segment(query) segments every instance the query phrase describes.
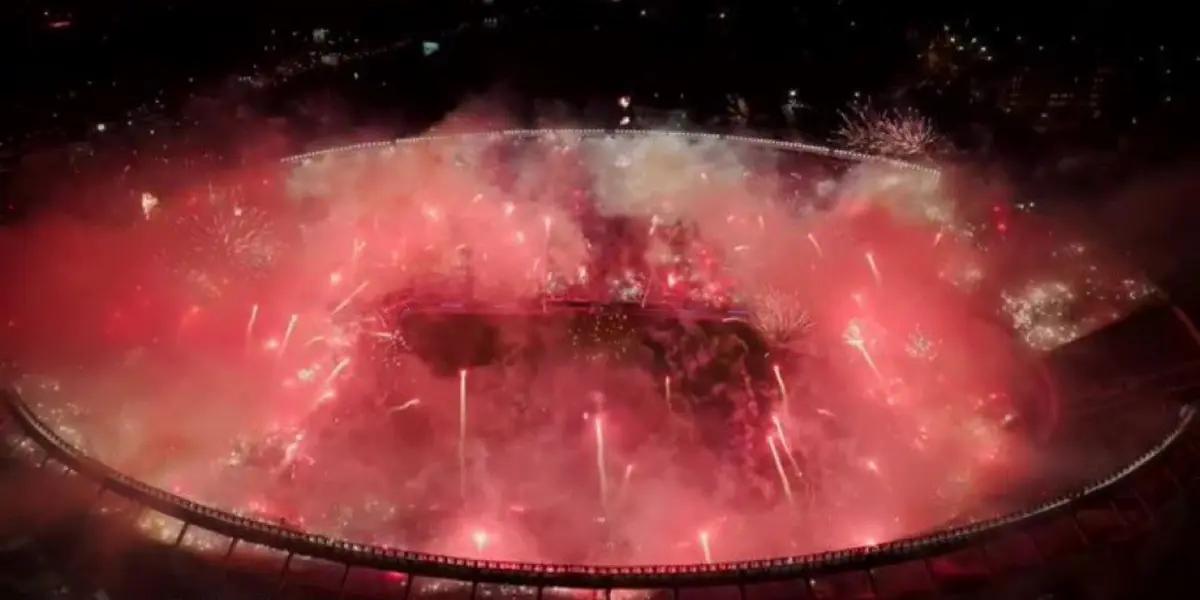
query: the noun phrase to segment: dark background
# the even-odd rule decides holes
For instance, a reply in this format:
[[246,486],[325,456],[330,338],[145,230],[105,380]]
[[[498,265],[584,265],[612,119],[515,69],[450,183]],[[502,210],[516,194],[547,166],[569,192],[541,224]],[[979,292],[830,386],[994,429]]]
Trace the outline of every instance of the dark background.
[[[1166,161],[1196,150],[1194,104],[1200,72],[1200,52],[1184,9],[1165,2],[1120,2],[884,3],[857,1],[770,2],[615,0],[528,1],[482,0],[317,2],[139,1],[77,2],[16,0],[0,17],[0,54],[6,62],[0,133],[8,157],[34,146],[96,138],[96,124],[106,122],[108,137],[144,135],[147,119],[175,123],[198,99],[217,98],[304,123],[297,114],[307,98],[338,98],[342,122],[414,130],[432,122],[471,96],[489,94],[523,120],[556,110],[588,124],[615,125],[619,95],[630,95],[635,108],[686,112],[689,121],[710,126],[729,120],[731,97],[745,100],[749,126],[821,138],[837,123],[837,112],[857,98],[885,106],[913,106],[934,117],[963,150],[1030,162],[1048,152],[1120,153],[1127,159]],[[793,89],[799,106],[790,122],[781,110]],[[421,42],[437,42],[439,49],[426,57]]]
[[1172,2],[935,2],[663,0],[362,0],[345,2],[92,0],[9,0],[0,14],[0,220],[13,221],[69,195],[79,203],[100,194],[94,183],[113,173],[140,173],[202,163],[231,166],[332,143],[417,133],[459,108],[504,116],[509,126],[558,125],[660,127],[742,130],[821,143],[830,141],[851,104],[919,110],[954,146],[937,158],[1013,188],[1016,197],[1088,213],[1132,254],[1147,255],[1154,276],[1185,294],[1196,294],[1200,256],[1189,234],[1200,225],[1200,212],[1191,208],[1200,180],[1192,176],[1200,124],[1194,109],[1200,90],[1200,48],[1186,7]]

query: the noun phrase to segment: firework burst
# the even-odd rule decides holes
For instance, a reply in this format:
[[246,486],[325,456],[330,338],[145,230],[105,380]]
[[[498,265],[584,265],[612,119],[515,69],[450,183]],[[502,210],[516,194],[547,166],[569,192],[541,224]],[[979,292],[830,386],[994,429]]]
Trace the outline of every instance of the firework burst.
[[795,341],[812,327],[812,317],[795,294],[790,294],[774,288],[770,288],[752,299],[751,312],[753,323],[775,346],[787,346]]
[[946,140],[938,133],[929,119],[912,109],[901,110],[879,111],[865,104],[855,104],[841,114],[842,122],[834,137],[835,142],[850,149],[868,153],[907,158],[927,156],[939,153],[947,144]]
[[278,230],[278,221],[267,212],[257,207],[217,202],[181,217],[178,223],[181,235],[186,240],[192,263],[196,270],[207,272],[215,267],[230,268],[239,273],[253,274],[264,273],[274,267],[284,252],[284,242]]

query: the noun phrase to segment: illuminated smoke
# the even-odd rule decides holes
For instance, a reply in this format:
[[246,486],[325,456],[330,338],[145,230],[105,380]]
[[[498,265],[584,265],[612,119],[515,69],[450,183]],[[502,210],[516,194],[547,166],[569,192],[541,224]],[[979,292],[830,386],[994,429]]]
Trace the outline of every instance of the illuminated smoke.
[[[518,143],[488,136],[416,142],[319,157],[267,170],[287,190],[280,206],[256,196],[258,178],[232,174],[196,207],[170,195],[117,234],[92,224],[41,224],[0,234],[6,276],[38,302],[5,296],[6,353],[29,358],[22,386],[62,431],[106,460],[157,486],[179,486],[199,501],[269,519],[286,518],[315,533],[431,551],[530,560],[617,562],[692,562],[715,539],[722,560],[839,548],[860,541],[910,534],[991,509],[985,499],[1021,473],[996,475],[994,458],[1016,455],[1026,441],[1012,421],[1035,417],[1016,410],[1030,348],[1046,348],[1123,314],[1152,293],[1143,279],[1087,252],[1061,247],[1061,264],[1026,270],[1013,258],[1042,252],[991,235],[991,199],[981,212],[918,174],[884,165],[860,165],[796,200],[783,196],[783,160],[733,142],[659,135],[591,139],[563,133]],[[608,481],[607,464],[624,465],[619,481]],[[195,292],[202,279],[217,293]],[[1025,224],[1014,214],[1011,236]],[[982,323],[979,314],[1008,316]]]

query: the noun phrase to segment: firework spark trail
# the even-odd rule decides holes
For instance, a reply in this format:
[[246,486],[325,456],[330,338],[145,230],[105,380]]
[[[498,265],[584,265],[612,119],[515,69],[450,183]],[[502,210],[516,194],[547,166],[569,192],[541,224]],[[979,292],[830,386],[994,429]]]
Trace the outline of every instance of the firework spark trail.
[[852,321],[845,332],[844,339],[846,343],[857,350],[876,377],[882,381],[882,376],[874,361],[866,347],[866,343],[862,336],[861,330],[857,322]]
[[623,504],[623,501],[627,493],[632,475],[635,468],[635,463],[628,463],[625,467],[621,483],[616,495],[615,504],[619,506]]
[[787,439],[784,432],[781,421],[778,415],[772,415],[772,419],[776,430],[779,441],[782,446],[790,464],[792,467],[799,482],[803,479],[803,472],[794,456],[793,452]]
[[713,560],[710,545],[709,533],[703,530],[699,532],[699,540],[702,550],[704,558],[706,564],[712,564]]
[[284,447],[284,456],[282,461],[279,466],[285,469],[294,463],[299,454],[299,448],[304,439],[305,435],[303,431],[297,433],[293,439]]
[[781,369],[777,363],[772,365],[774,375],[777,383],[780,394],[780,401],[782,409],[785,415],[790,415],[789,397],[787,389],[781,373]]
[[339,304],[331,311],[330,316],[334,316],[350,304],[351,301],[369,285],[370,281],[365,281],[357,287]]
[[251,309],[250,314],[245,331],[245,342],[246,348],[250,346],[251,341],[259,310],[259,304],[254,304]]
[[671,382],[671,377],[667,374],[664,378],[664,396],[668,413],[669,414],[673,413]]
[[600,416],[596,415],[593,420],[594,425],[596,449],[596,462],[601,506],[607,510],[607,480],[605,462],[604,440],[602,420]]
[[821,247],[814,235],[812,233],[808,233],[806,237],[811,244],[814,248],[819,258],[823,256],[823,252]]
[[345,368],[348,367],[351,362],[351,358],[345,357],[339,361],[331,371],[325,381],[326,386],[332,384]]
[[395,413],[402,412],[419,405],[421,400],[418,398],[413,398],[398,406],[389,408],[388,411],[390,413]]
[[158,198],[151,193],[145,191],[141,196],[141,207],[143,214],[145,220],[149,220],[152,214],[159,204]]
[[289,341],[296,326],[299,318],[298,314],[293,313],[289,318],[288,324],[286,328],[285,333],[278,352],[279,356],[283,356],[287,349]]
[[459,372],[459,425],[458,446],[457,450],[458,460],[460,487],[461,497],[466,498],[467,479],[466,466],[466,438],[467,416],[467,370],[462,368]]
[[863,461],[863,466],[869,471],[877,475],[881,475],[881,470],[876,459],[869,458]]
[[482,530],[475,530],[472,535],[472,540],[477,552],[482,554],[489,541],[489,536],[487,532]]
[[869,251],[865,253],[865,258],[868,264],[877,287],[882,285],[882,279],[881,274],[876,262],[873,252]]
[[777,449],[773,435],[768,435],[767,440],[780,481],[785,495],[789,504],[794,504],[792,489]]
[[[544,233],[542,253],[542,257],[535,259],[535,273],[539,262],[543,264],[543,278],[548,280],[552,274],[550,270],[552,265],[550,258],[551,234],[553,219],[547,215],[543,217]],[[544,256],[544,261],[541,260]]]

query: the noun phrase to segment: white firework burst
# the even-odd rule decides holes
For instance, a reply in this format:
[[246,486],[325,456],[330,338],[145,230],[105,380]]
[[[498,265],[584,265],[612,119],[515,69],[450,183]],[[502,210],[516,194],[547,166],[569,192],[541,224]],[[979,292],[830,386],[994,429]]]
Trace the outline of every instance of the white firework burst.
[[185,223],[192,243],[191,247],[196,256],[204,261],[212,261],[221,265],[253,271],[265,270],[272,266],[280,255],[283,245],[267,213],[254,207],[235,206],[229,207],[215,207],[210,211],[189,217]]
[[841,114],[842,122],[834,137],[834,141],[847,148],[867,153],[900,157],[914,157],[935,154],[945,147],[946,141],[936,130],[929,119],[912,109],[879,111],[865,104],[855,104]]
[[796,296],[772,288],[754,298],[751,304],[751,313],[754,325],[774,344],[787,345],[808,330],[812,325],[810,314],[804,308]]

